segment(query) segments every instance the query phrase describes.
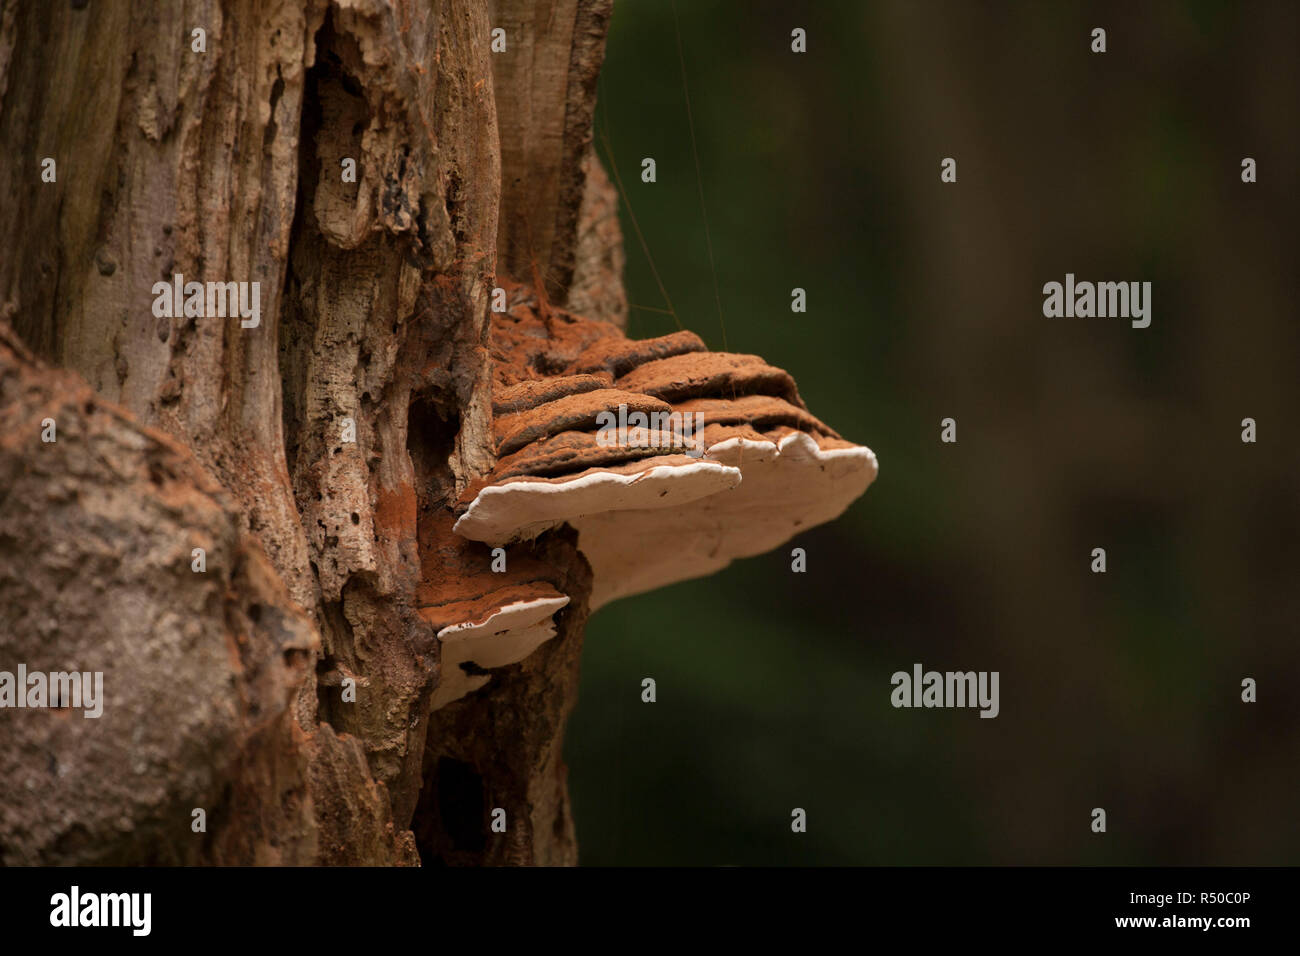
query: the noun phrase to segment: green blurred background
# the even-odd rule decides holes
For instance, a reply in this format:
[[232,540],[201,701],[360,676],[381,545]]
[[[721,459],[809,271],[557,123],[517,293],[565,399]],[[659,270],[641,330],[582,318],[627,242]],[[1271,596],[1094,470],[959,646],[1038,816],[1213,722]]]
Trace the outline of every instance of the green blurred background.
[[[581,691],[565,744],[582,860],[586,864],[1295,864],[1300,856],[1297,628],[1300,531],[1295,417],[1300,408],[1296,249],[1300,19],[1295,4],[1084,4],[678,2],[678,15],[726,332],[715,302],[669,0],[616,0],[596,118],[602,160],[615,163],[680,320],[715,348],[757,354],[793,373],[813,413],[880,456],[880,478],[841,519],[713,576],[619,602],[594,615],[587,632]],[[892,709],[889,676],[918,662],[928,669],[1001,671],[1001,716],[988,721],[972,710]],[[1041,286],[1069,272],[1081,279],[1153,281],[1153,324],[1140,331],[1117,319],[1044,319]],[[623,207],[629,301],[656,310],[665,304]],[[633,308],[628,332],[642,338],[676,330],[672,317]],[[940,419],[957,419],[958,444],[940,444]],[[1107,548],[1108,573],[1089,573],[1091,548]],[[808,573],[790,573],[792,546],[808,550]],[[808,313],[790,313],[791,288],[807,289]],[[958,160],[958,183],[940,183],[942,158]],[[1244,156],[1258,160],[1259,183],[1240,182]],[[1243,417],[1258,420],[1258,444],[1240,442]],[[808,810],[808,833],[791,833],[791,808]],[[1258,680],[1259,703],[1240,702],[1240,681]],[[1107,28],[1108,53],[1088,51],[1095,26]],[[1107,809],[1108,833],[1091,833],[1091,808]],[[640,681],[656,678],[658,703],[641,703]],[[807,30],[808,53],[790,52],[792,28]],[[644,156],[657,159],[658,182],[639,181]]]

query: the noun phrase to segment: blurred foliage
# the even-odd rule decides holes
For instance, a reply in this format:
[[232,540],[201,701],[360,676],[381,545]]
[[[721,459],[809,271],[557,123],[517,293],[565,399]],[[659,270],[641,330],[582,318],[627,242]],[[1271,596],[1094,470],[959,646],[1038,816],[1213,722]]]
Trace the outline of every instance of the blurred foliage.
[[[1296,575],[1300,519],[1294,427],[1300,342],[1294,322],[1297,137],[1297,9],[1283,4],[1063,4],[688,2],[661,0],[617,0],[599,94],[596,143],[607,168],[616,163],[632,207],[622,212],[634,338],[676,330],[630,218],[633,212],[680,321],[717,349],[758,354],[793,373],[812,411],[880,456],[880,479],[841,519],[716,575],[618,602],[594,615],[587,633],[581,692],[565,745],[582,857],[585,864],[1296,863]],[[1139,331],[1116,319],[1045,320],[1040,287],[1069,273],[1096,280],[1153,280],[1153,326]],[[893,710],[888,677],[917,661],[928,669],[1001,671],[1001,716],[981,721],[974,710]],[[718,316],[678,52],[681,39],[723,316]],[[1241,444],[1239,420],[1259,419],[1260,444]],[[1259,679],[1260,703],[1239,702],[1241,677]],[[1240,159],[1259,159],[1260,184],[1240,183]],[[1109,53],[1089,54],[1090,29],[1107,27]],[[939,420],[958,419],[958,444],[939,444]],[[958,184],[939,183],[942,157],[958,158]],[[789,547],[807,548],[808,573],[791,574]],[[1110,833],[1089,832],[1092,807],[1107,808]],[[1107,547],[1108,574],[1089,573],[1089,552]],[[790,53],[792,27],[808,30],[808,54]],[[808,290],[808,314],[789,312],[793,287]],[[657,679],[658,703],[640,702],[641,678]],[[790,833],[793,807],[808,810],[808,833]],[[644,156],[657,159],[657,183],[639,181]]]

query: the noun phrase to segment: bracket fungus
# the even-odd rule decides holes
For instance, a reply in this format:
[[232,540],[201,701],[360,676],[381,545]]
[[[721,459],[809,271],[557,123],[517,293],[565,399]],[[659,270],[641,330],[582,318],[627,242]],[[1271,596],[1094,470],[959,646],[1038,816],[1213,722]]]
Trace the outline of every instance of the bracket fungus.
[[570,603],[566,573],[545,553],[526,547],[514,548],[508,561],[500,568],[482,546],[450,532],[451,515],[442,510],[430,518],[426,540],[443,542],[441,547],[422,547],[421,585],[416,595],[420,618],[434,629],[441,646],[441,676],[430,701],[435,710],[484,686],[490,679],[490,670],[522,661],[545,642],[556,636],[555,616]]
[[431,708],[436,709],[486,684],[490,676],[486,670],[520,662],[545,641],[555,636],[554,614],[569,602],[569,597],[557,594],[512,601],[492,610],[482,621],[471,620],[445,626],[436,633],[442,644],[442,679],[434,693]]
[[[835,519],[866,489],[878,472],[872,450],[846,441],[807,410],[790,375],[755,356],[709,352],[698,336],[686,331],[647,340],[629,340],[616,326],[547,306],[525,285],[507,284],[509,311],[494,315],[491,329],[494,468],[466,487],[453,511],[456,555],[427,553],[420,613],[436,630],[442,645],[442,678],[432,702],[435,710],[487,684],[492,669],[519,662],[556,634],[555,616],[569,604],[564,582],[551,566],[516,546],[504,573],[492,572],[483,546],[527,545],[549,530],[568,524],[593,575],[588,610],[622,597],[719,570],[735,558],[767,552],[806,528]],[[458,576],[443,573],[439,560],[462,569]],[[610,439],[608,421],[629,425]],[[682,433],[681,421],[699,426]]]
[[[457,507],[456,533],[493,546],[524,540],[567,522],[578,532],[578,545],[594,572],[592,610],[614,599],[716,571],[735,559],[768,551],[804,529],[837,518],[875,479],[878,464],[871,449],[846,441],[807,410],[790,375],[755,356],[709,352],[698,336],[686,331],[647,340],[631,340],[610,323],[584,318],[544,304],[525,286],[509,286],[510,310],[492,317],[494,435],[499,459],[490,473],[468,486]],[[597,427],[603,415],[632,421],[638,412],[638,426],[609,442]],[[705,423],[690,440],[663,422],[670,416]]]

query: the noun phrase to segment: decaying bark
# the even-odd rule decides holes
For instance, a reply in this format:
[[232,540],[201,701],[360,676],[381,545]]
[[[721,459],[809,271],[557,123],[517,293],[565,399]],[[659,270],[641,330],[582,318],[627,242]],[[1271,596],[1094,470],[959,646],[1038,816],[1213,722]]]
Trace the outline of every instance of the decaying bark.
[[[554,580],[570,599],[551,646],[495,684],[490,707],[449,709],[430,722],[430,701],[439,680],[438,617],[428,609],[430,586],[444,602],[500,585],[486,566],[489,549],[451,534],[448,503],[492,465],[487,308],[501,249],[514,263],[501,270],[531,281],[532,263],[561,301],[577,273],[593,305],[622,302],[608,192],[585,203],[592,109],[610,0],[381,2],[377,0],[257,0],[34,5],[5,0],[0,13],[0,203],[0,309],[11,328],[0,345],[0,636],[4,665],[104,671],[107,703],[98,721],[57,711],[3,712],[0,850],[2,862],[255,862],[260,863],[571,862],[577,857],[557,749],[564,715],[572,704],[585,610],[586,569],[568,534],[546,535],[524,577]],[[261,325],[247,329],[228,319],[155,317],[151,287],[179,272],[188,281],[259,281]],[[474,820],[454,812],[469,776],[482,781],[489,802]],[[507,841],[488,834],[486,812],[501,805],[514,822]],[[492,54],[490,30],[505,27],[508,52]],[[207,548],[207,571],[191,571],[191,548]],[[42,443],[40,421],[57,419],[57,442]],[[43,158],[56,160],[57,180],[42,182]],[[192,809],[206,810],[206,833],[192,828]],[[340,175],[346,158],[356,160],[356,182]],[[194,52],[193,30],[204,29],[205,52]]]
[[[875,477],[875,458],[810,415],[789,375],[754,356],[712,353],[690,332],[629,342],[615,198],[591,148],[591,122],[611,0],[249,0],[39,5],[0,0],[0,145],[11,161],[0,172],[0,600],[0,667],[104,673],[103,715],[87,719],[72,709],[0,710],[0,863],[572,864],[578,859],[561,752],[588,614],[606,600],[715,570],[839,514]],[[610,447],[594,430],[598,417],[616,408],[711,419],[696,443]],[[258,315],[163,308],[154,298],[173,283],[257,283]]]

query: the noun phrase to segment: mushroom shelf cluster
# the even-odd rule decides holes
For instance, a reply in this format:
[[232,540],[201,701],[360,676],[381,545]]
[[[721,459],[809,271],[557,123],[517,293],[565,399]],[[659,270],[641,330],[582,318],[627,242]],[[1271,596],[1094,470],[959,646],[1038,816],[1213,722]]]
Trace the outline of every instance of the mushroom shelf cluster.
[[[837,518],[875,479],[878,464],[872,450],[845,440],[807,410],[790,375],[755,356],[711,351],[689,330],[646,340],[630,340],[616,326],[547,306],[525,285],[509,285],[508,312],[492,316],[491,345],[493,368],[493,432],[498,460],[491,472],[467,487],[455,509],[454,531],[465,539],[503,547],[567,523],[578,532],[578,546],[592,569],[591,611],[619,598],[714,572],[736,559],[771,550],[805,529]],[[442,627],[444,687],[435,703],[442,704],[487,682],[483,669],[518,661],[555,633],[549,617],[568,601],[548,584],[488,609],[478,602],[474,619]],[[602,413],[620,414],[677,414],[704,427],[686,439],[675,429],[640,426],[613,443],[598,434]]]

